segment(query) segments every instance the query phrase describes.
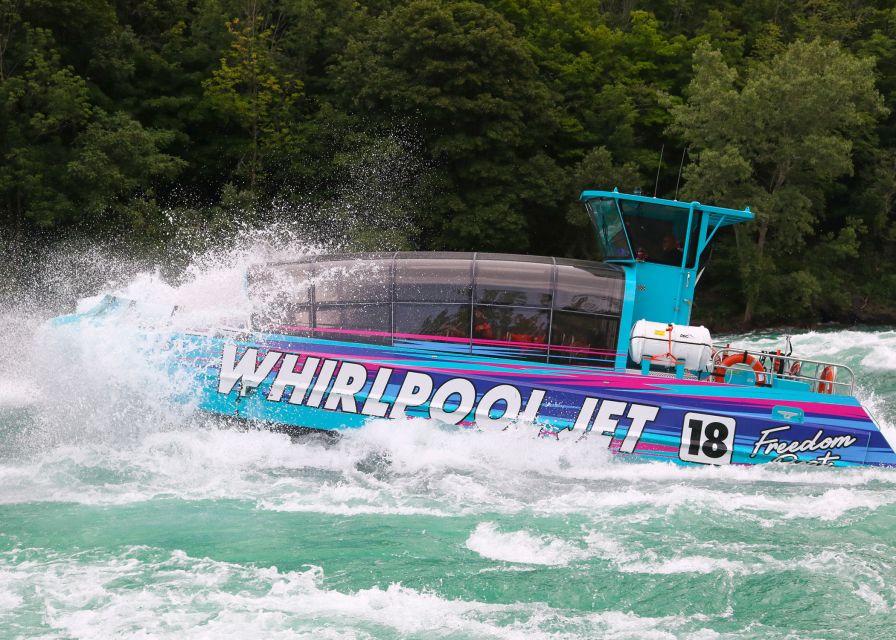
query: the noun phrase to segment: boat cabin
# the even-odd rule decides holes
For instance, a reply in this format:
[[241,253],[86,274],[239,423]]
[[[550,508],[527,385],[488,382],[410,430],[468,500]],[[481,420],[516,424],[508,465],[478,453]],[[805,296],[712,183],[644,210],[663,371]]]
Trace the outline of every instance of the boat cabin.
[[397,252],[387,253],[312,256],[298,260],[252,267],[248,275],[248,291],[254,303],[253,329],[272,333],[458,353],[556,363],[612,367],[617,360],[621,317],[625,299],[625,274],[620,265],[547,257],[484,253]]
[[506,254],[415,252],[322,255],[253,267],[248,274],[248,289],[254,303],[253,329],[272,333],[517,359],[540,362],[612,367],[621,370],[633,365],[628,356],[630,331],[637,320],[689,325],[694,292],[708,243],[721,227],[753,219],[748,208],[743,211],[607,191],[586,191],[580,196],[593,221],[604,262]]

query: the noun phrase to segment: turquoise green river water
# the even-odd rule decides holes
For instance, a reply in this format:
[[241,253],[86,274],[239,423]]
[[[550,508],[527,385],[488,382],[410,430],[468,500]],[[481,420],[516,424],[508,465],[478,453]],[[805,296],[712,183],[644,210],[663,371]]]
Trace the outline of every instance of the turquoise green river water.
[[[446,429],[424,422],[376,422],[335,442],[240,430],[165,404],[168,386],[126,334],[90,334],[81,345],[51,343],[30,313],[10,308],[0,318],[0,331],[13,346],[0,365],[0,638],[482,638],[771,639],[896,637],[896,471],[765,468],[687,468],[610,456],[594,443],[538,439],[526,424],[501,434]],[[896,426],[896,329],[867,329],[801,333],[792,339],[798,355],[848,363],[857,372],[859,394],[888,432]],[[738,337],[738,342],[767,347],[780,343],[777,333]]]

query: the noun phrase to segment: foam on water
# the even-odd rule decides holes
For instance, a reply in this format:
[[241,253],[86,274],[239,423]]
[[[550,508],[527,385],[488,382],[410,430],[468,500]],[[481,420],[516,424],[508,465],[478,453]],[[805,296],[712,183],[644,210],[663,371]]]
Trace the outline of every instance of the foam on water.
[[[12,632],[30,629],[29,617],[42,614],[43,636],[146,638],[181,638],[186,630],[192,638],[306,638],[471,637],[482,638],[674,638],[677,632],[701,632],[704,616],[643,617],[620,611],[584,615],[540,605],[495,605],[447,599],[396,584],[344,593],[325,588],[323,569],[312,565],[301,571],[280,571],[275,567],[261,568],[249,567],[137,546],[113,557],[96,555],[73,558],[16,550],[2,555],[2,566],[16,565],[15,571],[0,571],[0,593],[8,593],[5,610],[0,599],[0,618]],[[48,604],[43,612],[21,607],[24,597],[16,593],[39,588]]]
[[527,531],[499,532],[494,522],[485,522],[479,524],[466,541],[466,547],[486,558],[508,562],[541,565],[566,565],[572,560],[583,557],[588,553],[586,549],[555,537],[534,535]]

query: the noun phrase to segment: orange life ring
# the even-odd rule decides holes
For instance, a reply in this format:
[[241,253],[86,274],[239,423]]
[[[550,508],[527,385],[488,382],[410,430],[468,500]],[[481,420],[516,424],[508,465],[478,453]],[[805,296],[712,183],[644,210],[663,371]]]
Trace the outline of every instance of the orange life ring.
[[833,386],[836,376],[834,368],[830,366],[826,366],[822,372],[818,386],[818,393],[831,394],[833,393]]
[[763,365],[755,358],[746,354],[734,354],[727,357],[722,361],[721,365],[716,367],[713,373],[713,380],[716,382],[724,382],[727,368],[733,365],[741,363],[751,366],[756,373],[756,386],[763,386],[765,383],[765,370]]
[[789,369],[789,376],[795,378],[799,377],[801,373],[801,361],[797,360],[792,363]]

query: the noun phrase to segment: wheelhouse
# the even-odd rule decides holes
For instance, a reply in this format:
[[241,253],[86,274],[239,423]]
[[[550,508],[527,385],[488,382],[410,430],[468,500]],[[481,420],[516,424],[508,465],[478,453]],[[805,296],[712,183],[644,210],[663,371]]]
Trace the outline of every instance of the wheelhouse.
[[696,285],[702,272],[701,263],[706,263],[706,251],[715,234],[723,227],[750,221],[754,217],[748,208],[738,210],[687,202],[620,193],[615,191],[584,191],[579,198],[584,203],[594,225],[597,239],[606,263],[621,265],[632,287],[631,306],[623,313],[623,323],[631,326],[640,319],[689,326]]
[[252,267],[248,275],[248,291],[253,303],[252,329],[269,333],[496,357],[507,357],[535,362],[612,367],[617,360],[621,317],[625,295],[625,273],[620,265],[558,258],[482,253],[399,252],[395,253],[325,255]]

